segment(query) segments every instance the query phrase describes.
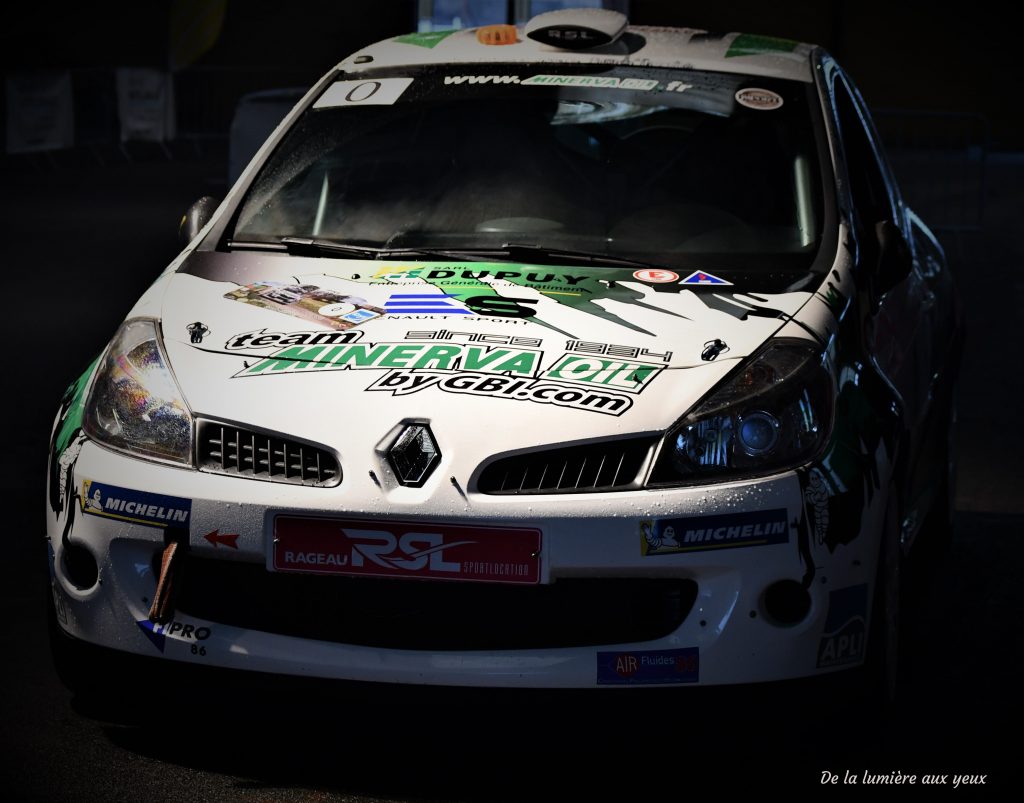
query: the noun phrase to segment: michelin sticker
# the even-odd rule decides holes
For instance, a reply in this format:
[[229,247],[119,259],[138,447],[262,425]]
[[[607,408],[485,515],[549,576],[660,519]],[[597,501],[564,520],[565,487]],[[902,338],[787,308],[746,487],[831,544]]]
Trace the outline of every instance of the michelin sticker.
[[81,505],[84,513],[133,523],[164,528],[170,526],[188,528],[191,510],[191,500],[176,497],[133,490],[84,479],[82,488]]
[[414,80],[411,78],[378,78],[373,79],[338,81],[332,84],[313,105],[313,109],[318,109],[343,106],[374,105],[393,105]]
[[673,519],[641,521],[641,553],[646,556],[787,543],[789,539],[789,526],[786,509],[780,508],[764,511]]

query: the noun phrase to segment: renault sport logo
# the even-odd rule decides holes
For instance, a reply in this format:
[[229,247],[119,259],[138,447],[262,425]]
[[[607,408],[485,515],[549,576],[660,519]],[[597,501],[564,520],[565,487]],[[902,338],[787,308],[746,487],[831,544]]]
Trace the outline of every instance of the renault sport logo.
[[385,311],[390,314],[428,314],[461,315],[472,314],[469,310],[459,305],[452,294],[436,294],[396,293],[391,295],[385,303]]

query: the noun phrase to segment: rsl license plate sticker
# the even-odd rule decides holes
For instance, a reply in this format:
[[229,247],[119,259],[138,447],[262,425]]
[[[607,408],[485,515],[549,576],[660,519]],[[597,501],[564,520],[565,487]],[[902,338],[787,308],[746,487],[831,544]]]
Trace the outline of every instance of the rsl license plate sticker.
[[529,528],[498,528],[391,521],[377,522],[305,517],[276,517],[269,568],[281,572],[328,574],[379,577],[398,577],[496,583],[535,584],[540,580],[541,531]]

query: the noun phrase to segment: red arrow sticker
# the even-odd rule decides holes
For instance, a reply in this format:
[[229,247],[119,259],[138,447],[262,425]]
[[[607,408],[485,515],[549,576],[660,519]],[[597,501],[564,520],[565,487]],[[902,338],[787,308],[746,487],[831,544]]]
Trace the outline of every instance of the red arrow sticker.
[[210,543],[216,547],[221,543],[233,549],[238,549],[237,544],[238,534],[219,534],[219,530],[214,530],[203,537]]

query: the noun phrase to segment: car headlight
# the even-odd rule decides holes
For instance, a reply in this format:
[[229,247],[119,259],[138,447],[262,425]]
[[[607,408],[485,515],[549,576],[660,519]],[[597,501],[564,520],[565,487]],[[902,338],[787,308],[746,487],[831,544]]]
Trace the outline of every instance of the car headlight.
[[95,377],[85,409],[83,427],[87,435],[105,445],[137,455],[184,464],[192,465],[192,416],[173,377],[163,353],[156,321],[147,319],[136,319],[125,322],[118,331],[107,350]]
[[650,481],[652,485],[688,484],[761,475],[799,466],[809,461],[824,447],[832,417],[832,378],[821,351],[803,342],[777,341],[760,351],[731,374],[670,431],[662,443]]

